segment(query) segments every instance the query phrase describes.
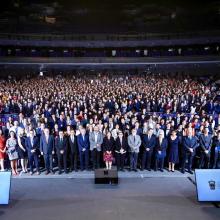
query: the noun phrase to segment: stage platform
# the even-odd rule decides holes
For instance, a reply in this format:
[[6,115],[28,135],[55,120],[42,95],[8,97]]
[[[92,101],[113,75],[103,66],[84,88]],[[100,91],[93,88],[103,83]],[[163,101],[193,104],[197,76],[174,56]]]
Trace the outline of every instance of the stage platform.
[[12,178],[11,199],[9,206],[0,206],[0,220],[7,220],[13,219],[20,220],[26,219],[37,220],[61,220],[59,219],[68,220],[104,220],[145,220],[143,219],[152,220],[177,220],[193,220],[197,219],[202,220],[220,220],[220,209],[216,207],[211,203],[197,203],[196,188],[193,183],[194,175],[182,174],[178,172],[172,173],[151,172],[125,173],[119,172],[119,185],[94,185],[93,172],[80,172],[76,174],[60,175],[46,175],[35,176],[23,175]]
[[[32,175],[23,173],[21,173],[17,176],[13,176],[14,179],[62,179],[93,179],[94,177],[94,171],[84,171],[72,172],[67,174],[63,173],[59,176],[58,171],[54,173],[56,174],[51,174],[45,175],[43,171],[40,175],[36,175],[36,173]],[[169,172],[165,169],[164,172],[156,171],[158,172],[153,171],[140,171],[136,172],[125,170],[125,172],[119,171],[118,173],[118,177],[121,178],[151,178],[174,177],[185,178],[189,177],[193,178],[195,176],[186,172],[183,175],[181,172],[177,171],[173,172]]]

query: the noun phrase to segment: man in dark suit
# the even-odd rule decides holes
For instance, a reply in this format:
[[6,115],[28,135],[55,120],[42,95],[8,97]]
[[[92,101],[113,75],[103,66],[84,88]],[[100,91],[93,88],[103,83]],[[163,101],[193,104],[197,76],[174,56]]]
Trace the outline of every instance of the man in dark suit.
[[66,137],[65,138],[64,133],[61,129],[59,132],[59,136],[57,138],[56,136],[55,143],[56,152],[58,159],[58,163],[59,173],[57,174],[61,174],[62,167],[62,163],[63,161],[64,172],[67,173],[67,148],[68,144],[67,140],[68,141]]
[[194,158],[196,153],[196,149],[198,146],[198,139],[194,136],[192,136],[192,129],[188,129],[188,134],[187,136],[183,138],[183,154],[182,169],[182,173],[185,173],[185,164],[187,159],[188,161],[188,172],[191,174],[193,174],[192,170],[192,166],[193,158]]
[[71,128],[70,135],[68,137],[69,147],[70,163],[70,171],[74,170],[76,172],[78,171],[77,168],[78,150],[77,143],[77,139],[75,135],[75,131],[72,129]]
[[200,148],[201,152],[200,159],[199,169],[203,168],[204,166],[204,162],[205,164],[205,168],[209,169],[210,165],[210,158],[212,143],[212,137],[209,133],[209,129],[208,127],[204,129],[204,134],[201,134],[199,140]]
[[119,131],[118,136],[116,140],[116,145],[115,149],[116,155],[117,169],[123,171],[124,171],[124,167],[125,157],[127,150],[128,145],[127,142],[126,138],[123,136],[123,132],[121,131]]
[[220,130],[219,132],[218,130],[217,135],[214,139],[214,147],[213,145],[214,149],[214,158],[213,169],[219,169],[220,167],[219,165],[220,161]]
[[38,157],[37,150],[39,147],[39,141],[38,137],[34,135],[34,131],[32,130],[31,129],[29,133],[29,137],[27,137],[25,141],[25,145],[27,150],[29,160],[30,170],[30,174],[33,175],[33,162],[35,166],[37,171],[37,175],[39,175],[40,174],[39,169]]
[[54,138],[53,136],[49,134],[49,129],[47,128],[45,128],[43,133],[40,138],[40,151],[42,156],[43,154],[44,160],[46,171],[45,175],[49,174],[50,170],[53,174],[54,173],[53,168],[53,161],[52,154],[54,154]]
[[87,171],[88,170],[89,160],[89,136],[86,132],[85,128],[82,128],[79,135],[78,134],[77,141],[79,151],[80,161],[80,165],[81,171],[83,171],[85,167]]
[[148,133],[143,135],[143,139],[142,141],[144,150],[142,160],[142,165],[141,170],[145,169],[146,165],[146,161],[147,163],[147,168],[149,172],[151,169],[151,160],[153,152],[153,150],[156,144],[156,137],[153,133],[153,129],[151,128],[149,128]]

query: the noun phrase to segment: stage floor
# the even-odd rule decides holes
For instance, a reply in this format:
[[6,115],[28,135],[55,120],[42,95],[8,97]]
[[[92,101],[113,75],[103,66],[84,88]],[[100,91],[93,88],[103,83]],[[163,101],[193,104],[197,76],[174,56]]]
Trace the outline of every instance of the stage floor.
[[220,219],[220,209],[209,203],[198,203],[196,197],[196,189],[192,182],[186,177],[159,177],[155,178],[153,177],[139,178],[120,178],[120,182],[118,186],[104,185],[95,185],[92,178],[23,178],[12,178],[11,202],[9,206],[0,206],[0,220],[9,220],[13,219],[20,220],[26,219],[37,220],[41,219],[44,220],[85,220],[115,220],[139,220],[150,219],[158,220],[162,219],[177,220],[192,220],[215,220]]

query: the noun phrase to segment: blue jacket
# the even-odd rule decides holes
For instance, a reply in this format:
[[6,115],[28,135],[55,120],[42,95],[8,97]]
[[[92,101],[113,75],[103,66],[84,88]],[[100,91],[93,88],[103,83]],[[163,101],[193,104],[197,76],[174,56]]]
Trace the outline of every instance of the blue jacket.
[[[38,137],[34,136],[33,139],[33,146],[31,143],[31,138],[29,137],[27,137],[25,141],[25,145],[27,150],[28,155],[31,156],[31,155],[37,153],[37,149],[39,149],[39,141]],[[33,153],[32,154],[31,150],[35,150],[35,152]]]
[[82,149],[85,148],[87,150],[89,150],[89,135],[87,134],[85,134],[84,139],[83,141],[82,133],[81,135],[80,133],[77,137],[77,141],[79,152],[82,152]]
[[192,135],[191,140],[188,136],[183,138],[183,143],[184,153],[190,152],[188,151],[191,149],[193,149],[194,150],[193,153],[195,153],[195,150],[197,148],[198,146],[198,141],[197,137],[193,136]]
[[52,154],[52,151],[54,151],[54,137],[51,135],[49,135],[48,143],[46,142],[46,138],[44,134],[42,136],[41,134],[40,141],[40,151],[43,152],[44,156],[45,155],[49,154],[48,155]]
[[208,150],[209,151],[211,150],[212,142],[212,136],[210,134],[207,136],[206,136],[203,134],[201,134],[200,137],[200,146],[202,151]]

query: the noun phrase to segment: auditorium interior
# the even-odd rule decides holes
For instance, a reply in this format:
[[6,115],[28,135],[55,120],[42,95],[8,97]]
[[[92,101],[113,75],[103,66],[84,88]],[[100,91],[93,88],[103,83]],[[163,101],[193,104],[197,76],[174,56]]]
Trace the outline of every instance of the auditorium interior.
[[17,220],[29,219],[57,220],[64,219],[97,220],[109,219],[143,220],[175,219],[184,220],[220,220],[220,214],[220,1],[178,0],[128,0],[124,1],[108,0],[9,0],[1,3],[0,12],[0,220]]

